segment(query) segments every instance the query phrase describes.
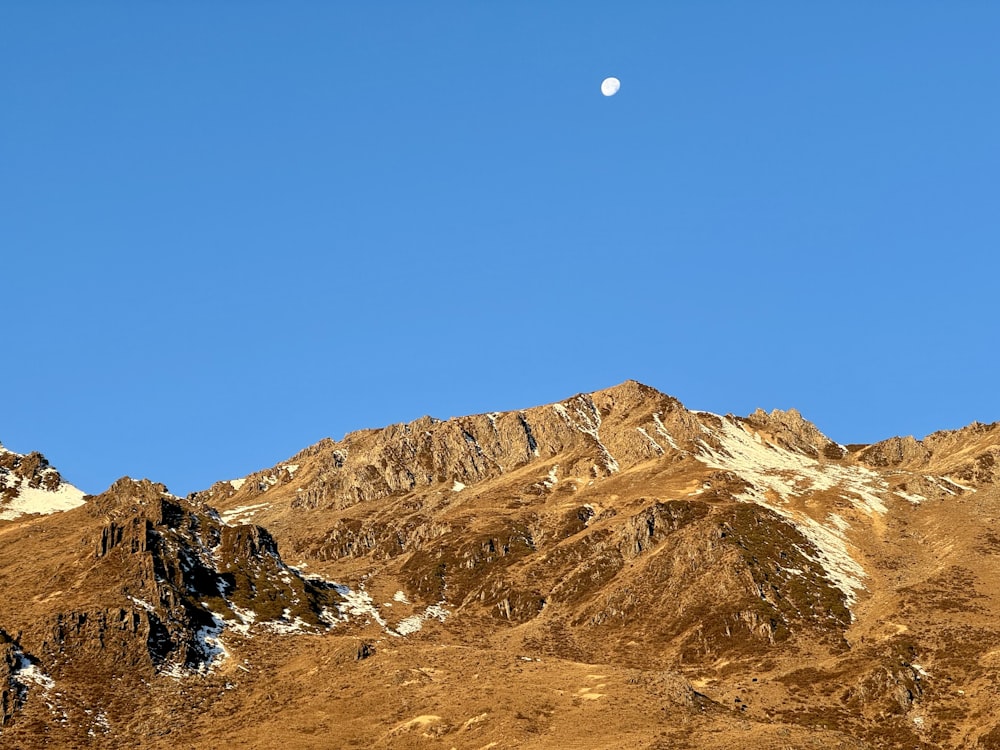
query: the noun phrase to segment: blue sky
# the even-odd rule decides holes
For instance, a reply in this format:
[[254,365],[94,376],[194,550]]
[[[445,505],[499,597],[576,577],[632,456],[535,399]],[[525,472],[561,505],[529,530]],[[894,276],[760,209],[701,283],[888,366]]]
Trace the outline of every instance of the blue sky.
[[[725,413],[795,407],[838,442],[862,442],[1000,419],[996,293],[1000,187],[1000,6],[990,2],[694,3],[573,3],[6,2],[0,8],[0,305],[6,325],[0,365],[0,440],[13,451],[41,450],[81,489],[97,493],[122,474],[151,477],[181,494],[273,464],[321,438],[431,414],[440,417],[532,406],[635,378],[680,398],[689,407]],[[615,98],[600,96],[600,81],[611,74],[623,81]]]

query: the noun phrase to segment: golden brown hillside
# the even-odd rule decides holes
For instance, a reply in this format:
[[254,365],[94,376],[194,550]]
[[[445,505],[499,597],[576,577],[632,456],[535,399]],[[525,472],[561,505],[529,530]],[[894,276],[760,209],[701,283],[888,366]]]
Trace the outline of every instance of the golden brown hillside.
[[617,387],[526,410],[395,425],[318,443],[269,469],[178,499],[160,485],[124,479],[78,506],[47,513],[37,494],[33,512],[0,519],[0,676],[3,747],[500,748],[883,748],[1000,748],[1000,580],[996,459],[1000,436],[995,424],[863,446],[836,445],[794,410],[735,417],[689,411],[671,397],[631,381]]

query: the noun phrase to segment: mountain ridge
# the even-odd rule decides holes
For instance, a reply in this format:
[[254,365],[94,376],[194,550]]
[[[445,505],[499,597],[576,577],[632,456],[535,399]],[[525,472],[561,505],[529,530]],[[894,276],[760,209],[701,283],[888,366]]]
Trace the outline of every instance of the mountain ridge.
[[[528,409],[435,420],[429,417],[320,441],[271,467],[177,498],[155,482],[124,478],[73,508],[0,520],[0,582],[10,594],[0,605],[0,687],[4,692],[0,739],[29,747],[42,734],[71,743],[213,746],[220,736],[260,747],[292,730],[295,746],[355,745],[392,747],[575,746],[693,746],[805,746],[818,738],[846,747],[995,747],[990,640],[999,637],[1000,605],[994,585],[1000,541],[991,530],[1000,518],[994,462],[1000,441],[996,423],[848,447],[831,440],[793,408],[733,416],[686,409],[680,401],[633,380]],[[278,683],[287,694],[282,708],[248,735],[241,722],[260,713]],[[173,714],[167,735],[153,703],[136,697],[151,689]],[[534,688],[515,697],[507,687],[512,669]],[[20,459],[22,474],[43,473],[42,458]],[[317,733],[316,712],[338,718]]]

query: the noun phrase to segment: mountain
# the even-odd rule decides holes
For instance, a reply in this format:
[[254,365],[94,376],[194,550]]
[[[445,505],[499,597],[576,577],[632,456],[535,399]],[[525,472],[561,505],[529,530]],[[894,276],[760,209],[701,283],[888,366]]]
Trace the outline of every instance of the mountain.
[[838,445],[794,410],[722,416],[687,409],[675,399],[631,380],[616,387],[525,410],[437,420],[429,417],[322,441],[271,467],[178,499],[160,484],[123,478],[101,495],[54,501],[68,487],[40,455],[0,454],[5,509],[0,521],[0,745],[15,747],[356,747],[699,748],[703,747],[1000,748],[996,671],[1000,663],[998,424],[862,445]]

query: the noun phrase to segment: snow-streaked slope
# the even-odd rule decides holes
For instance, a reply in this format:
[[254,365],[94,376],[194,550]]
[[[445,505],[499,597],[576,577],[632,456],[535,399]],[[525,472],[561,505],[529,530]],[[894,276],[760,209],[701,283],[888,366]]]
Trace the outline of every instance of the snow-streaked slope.
[[21,480],[21,485],[18,489],[18,494],[13,500],[5,504],[0,512],[0,520],[12,520],[27,514],[49,514],[72,509],[83,504],[85,493],[68,483],[61,483],[55,491],[50,491],[39,488],[31,488]]
[[[55,470],[47,466],[41,469],[36,478],[41,481],[32,482],[6,465],[0,465],[0,520],[12,520],[27,514],[49,514],[71,509],[83,504],[85,493],[72,485],[63,481]],[[9,464],[27,457],[10,451],[0,445],[0,458],[6,459],[4,463]]]
[[853,554],[847,537],[848,525],[841,517],[816,518],[788,504],[791,499],[815,492],[834,491],[860,511],[869,514],[884,514],[887,510],[880,493],[889,493],[889,487],[877,473],[863,467],[822,464],[811,457],[782,448],[764,440],[759,433],[732,418],[713,415],[722,425],[710,432],[718,442],[717,449],[702,440],[697,458],[711,467],[733,472],[751,485],[737,498],[767,507],[793,523],[818,551],[817,562],[822,565],[831,583],[843,592],[849,606],[856,602],[858,590],[864,590],[865,570]]

